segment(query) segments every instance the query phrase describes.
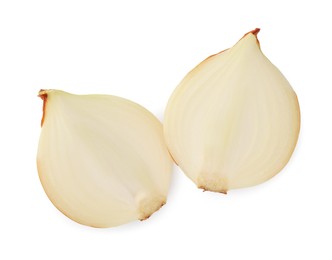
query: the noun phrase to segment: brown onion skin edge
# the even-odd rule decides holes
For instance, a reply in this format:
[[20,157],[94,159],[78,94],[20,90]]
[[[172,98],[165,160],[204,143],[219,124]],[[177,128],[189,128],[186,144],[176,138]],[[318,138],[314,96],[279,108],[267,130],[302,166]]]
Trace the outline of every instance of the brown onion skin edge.
[[260,44],[259,41],[257,37],[257,35],[260,31],[260,28],[257,28],[245,34],[240,40],[249,34],[253,34],[256,38],[257,43],[260,48]]
[[42,127],[44,122],[46,111],[46,106],[48,94],[47,95],[46,90],[42,89],[39,92],[38,97],[40,97],[43,101],[43,113],[41,121],[41,127]]
[[[202,61],[193,69],[188,74],[192,73],[196,68],[197,67],[203,64],[209,60],[211,58],[222,53],[223,52],[228,50],[230,48],[226,48],[228,49],[225,49],[217,53],[211,55],[207,57],[207,58]],[[248,32],[249,33],[244,34],[244,35],[239,41],[241,40],[249,34],[253,34],[256,38],[257,44],[260,49],[260,44],[258,39],[257,36],[258,32],[259,34],[260,28],[257,28],[253,30]]]

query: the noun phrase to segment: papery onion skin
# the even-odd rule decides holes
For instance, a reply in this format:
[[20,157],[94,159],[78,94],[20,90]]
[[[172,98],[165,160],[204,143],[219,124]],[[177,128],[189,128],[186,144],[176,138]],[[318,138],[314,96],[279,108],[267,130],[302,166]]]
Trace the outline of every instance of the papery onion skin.
[[164,122],[164,132],[166,143],[173,158],[188,177],[201,189],[223,193],[233,189],[242,188],[256,185],[266,181],[276,175],[288,162],[295,148],[298,139],[300,128],[300,109],[296,94],[286,79],[276,67],[262,53],[257,36],[258,28],[242,36],[240,41],[231,48],[209,57],[189,72],[174,91],[170,98],[165,111]]
[[127,223],[134,220],[142,220],[146,219],[166,203],[172,168],[172,161],[164,142],[161,123],[147,110],[134,102],[118,97],[107,95],[74,95],[58,90],[41,90],[39,96],[44,100],[42,126],[37,157],[37,164],[40,180],[47,195],[52,202],[60,211],[73,220],[84,225],[95,227],[111,227]]

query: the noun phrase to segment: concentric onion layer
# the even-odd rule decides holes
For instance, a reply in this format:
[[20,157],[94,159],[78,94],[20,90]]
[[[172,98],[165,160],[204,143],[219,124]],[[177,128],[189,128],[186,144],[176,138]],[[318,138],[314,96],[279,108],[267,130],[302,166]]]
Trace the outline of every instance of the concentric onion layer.
[[107,95],[75,95],[57,90],[40,91],[40,96],[45,100],[44,115],[38,150],[37,161],[40,179],[45,191],[50,199],[57,208],[71,219],[82,224],[95,227],[110,227],[126,223],[138,219],[142,220],[147,218],[165,203],[170,181],[172,162],[164,142],[161,123],[149,112],[142,107],[126,99]]
[[289,161],[297,142],[300,126],[300,111],[297,97],[289,83],[277,68],[262,54],[256,35],[259,30],[254,30],[243,37],[234,47],[212,56],[202,62],[187,75],[175,90],[169,101],[165,112],[164,131],[165,139],[172,156],[188,177],[194,181],[198,187],[207,190],[226,193],[228,190],[256,185],[269,179],[278,173]]

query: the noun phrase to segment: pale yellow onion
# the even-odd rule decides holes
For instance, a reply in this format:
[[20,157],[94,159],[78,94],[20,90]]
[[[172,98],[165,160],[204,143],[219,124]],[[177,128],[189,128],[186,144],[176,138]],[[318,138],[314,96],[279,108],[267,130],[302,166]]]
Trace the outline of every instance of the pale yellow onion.
[[265,56],[262,52],[257,38],[258,28],[248,33],[236,44],[231,48],[210,57],[205,60],[196,67],[183,79],[170,98],[165,112],[164,125],[164,133],[167,145],[172,156],[188,177],[201,189],[225,193],[229,190],[256,185],[269,179],[278,173],[289,161],[297,142],[300,126],[300,111],[297,97],[289,83],[281,73]]
[[42,185],[49,198],[58,209],[71,219],[82,224],[95,227],[110,227],[126,223],[137,219],[144,220],[161,207],[166,201],[171,173],[172,161],[164,142],[161,123],[148,111],[139,105],[123,98],[107,95],[75,95],[57,90],[42,90],[39,94],[44,100],[44,113],[37,157],[38,171]]

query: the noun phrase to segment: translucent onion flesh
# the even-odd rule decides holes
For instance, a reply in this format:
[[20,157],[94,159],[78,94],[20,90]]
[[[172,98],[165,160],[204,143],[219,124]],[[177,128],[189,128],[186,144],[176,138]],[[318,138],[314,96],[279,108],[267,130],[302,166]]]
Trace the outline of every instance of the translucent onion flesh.
[[60,211],[73,220],[82,224],[95,227],[112,227],[135,220],[144,220],[166,203],[167,196],[171,173],[172,161],[164,142],[161,123],[148,111],[139,105],[123,98],[107,95],[75,95],[57,90],[43,90],[38,94],[44,101],[44,113],[37,157],[37,161],[39,176],[44,189],[50,200]]
[[267,58],[262,52],[257,38],[258,28],[248,33],[231,48],[209,57],[187,74],[170,97],[165,113],[164,126],[164,133],[167,145],[172,156],[188,177],[201,189],[224,193],[231,189],[241,188],[256,185],[268,180],[282,170],[289,160],[297,143],[300,127],[300,111],[297,96],[287,80],[278,69]]

